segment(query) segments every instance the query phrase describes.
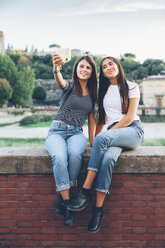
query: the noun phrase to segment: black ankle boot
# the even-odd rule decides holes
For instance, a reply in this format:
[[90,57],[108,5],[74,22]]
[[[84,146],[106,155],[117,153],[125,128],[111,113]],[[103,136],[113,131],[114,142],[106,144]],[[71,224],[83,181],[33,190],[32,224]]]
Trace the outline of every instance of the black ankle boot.
[[84,210],[87,205],[91,200],[91,195],[90,190],[84,189],[82,188],[78,194],[76,198],[73,199],[70,203],[67,208],[68,210],[76,212]]
[[101,220],[102,220],[104,215],[103,212],[103,208],[101,207],[93,207],[93,215],[91,220],[88,225],[88,231],[91,233],[95,233],[99,231],[100,227]]
[[60,193],[58,201],[54,209],[55,213],[62,215],[64,215],[65,211],[64,206],[64,202],[62,197]]
[[74,213],[73,212],[68,210],[67,208],[69,204],[69,200],[64,200],[65,211],[64,209],[65,213],[64,214],[64,225],[72,225],[74,222]]

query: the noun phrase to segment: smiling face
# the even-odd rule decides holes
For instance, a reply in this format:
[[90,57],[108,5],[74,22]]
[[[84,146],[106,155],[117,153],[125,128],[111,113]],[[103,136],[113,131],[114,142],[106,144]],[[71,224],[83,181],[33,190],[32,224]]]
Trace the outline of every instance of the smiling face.
[[112,59],[108,58],[106,59],[102,62],[102,69],[104,77],[109,78],[107,79],[112,79],[117,78],[118,74],[119,74],[119,70],[118,66]]
[[83,80],[87,81],[91,76],[92,72],[92,66],[84,59],[80,61],[77,66],[77,76],[79,80]]

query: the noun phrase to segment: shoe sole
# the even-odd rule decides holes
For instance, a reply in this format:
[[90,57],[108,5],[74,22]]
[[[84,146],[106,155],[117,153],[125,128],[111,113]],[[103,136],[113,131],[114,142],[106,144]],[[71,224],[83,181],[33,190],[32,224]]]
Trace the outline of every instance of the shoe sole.
[[67,209],[73,212],[78,212],[83,211],[90,202],[89,200],[87,203],[86,201],[86,203],[83,207],[76,209],[71,208],[67,207]]

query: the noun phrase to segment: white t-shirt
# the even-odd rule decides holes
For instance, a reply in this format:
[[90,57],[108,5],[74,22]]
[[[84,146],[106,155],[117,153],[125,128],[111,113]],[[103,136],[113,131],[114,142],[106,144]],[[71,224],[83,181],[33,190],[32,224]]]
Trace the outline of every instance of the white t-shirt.
[[[120,94],[119,90],[118,85],[110,85],[104,97],[103,101],[103,105],[107,118],[107,124],[108,126],[112,124],[121,120],[125,115],[126,114],[122,114],[122,110]],[[137,84],[133,82],[127,82],[129,90],[129,98],[136,98],[140,99],[140,93],[138,84]],[[135,115],[134,121],[135,120],[140,120],[138,115]]]

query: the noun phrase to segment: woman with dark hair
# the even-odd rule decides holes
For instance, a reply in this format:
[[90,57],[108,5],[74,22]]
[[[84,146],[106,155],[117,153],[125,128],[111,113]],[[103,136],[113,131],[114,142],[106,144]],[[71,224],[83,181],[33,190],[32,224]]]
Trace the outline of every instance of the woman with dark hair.
[[61,57],[56,53],[53,57],[53,70],[56,81],[62,90],[62,98],[60,109],[54,118],[49,130],[45,143],[46,148],[52,158],[53,166],[53,171],[57,189],[60,193],[58,202],[54,210],[56,213],[64,215],[64,225],[72,225],[74,221],[73,213],[67,209],[70,197],[69,192],[71,187],[76,186],[78,174],[81,167],[82,157],[85,151],[87,145],[87,141],[82,131],[82,127],[87,117],[88,117],[89,146],[92,146],[94,138],[96,124],[95,119],[95,104],[97,96],[97,76],[95,63],[91,57],[85,56],[79,58],[74,67],[72,81],[68,81],[64,80],[61,73],[60,73],[62,61]]
[[[100,67],[99,88],[99,98],[98,102],[99,112],[99,118],[96,127],[95,137],[94,141],[88,166],[88,171],[86,179],[82,189],[81,189],[76,198],[72,200],[68,207],[69,210],[74,211],[82,211],[91,200],[91,189],[95,178],[96,190],[96,204],[93,209],[93,215],[88,226],[88,232],[94,233],[98,231],[100,227],[100,223],[103,218],[103,205],[106,194],[109,192],[109,187],[111,183],[113,170],[117,160],[120,154],[123,149],[133,149],[140,145],[143,141],[144,132],[138,115],[136,114],[140,97],[139,88],[137,84],[126,80],[122,66],[114,57],[107,57],[102,60]],[[108,126],[107,131],[101,132],[106,122]]]

